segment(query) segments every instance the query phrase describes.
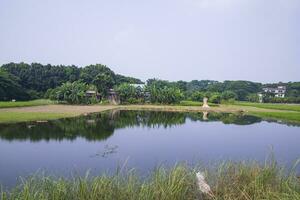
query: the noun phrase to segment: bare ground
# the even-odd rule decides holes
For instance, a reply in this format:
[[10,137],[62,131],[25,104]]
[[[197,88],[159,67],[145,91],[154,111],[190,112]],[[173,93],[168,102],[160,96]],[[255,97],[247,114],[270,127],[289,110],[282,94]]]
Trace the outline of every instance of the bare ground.
[[192,111],[201,112],[205,111],[218,112],[247,112],[251,111],[262,112],[287,112],[287,111],[268,109],[258,108],[246,106],[228,105],[222,105],[214,107],[208,108],[203,108],[200,106],[183,106],[161,105],[44,105],[40,106],[24,107],[6,108],[0,109],[0,112],[9,112],[36,113],[34,112],[41,113],[70,113],[78,115],[89,113],[100,112],[108,110],[116,109],[133,110],[153,110],[176,111]]

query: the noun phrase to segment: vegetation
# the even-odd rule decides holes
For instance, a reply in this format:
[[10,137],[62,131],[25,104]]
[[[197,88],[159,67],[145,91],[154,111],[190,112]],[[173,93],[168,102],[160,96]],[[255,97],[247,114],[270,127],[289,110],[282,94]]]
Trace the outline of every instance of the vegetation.
[[[97,64],[80,68],[75,66],[65,66],[61,65],[57,66],[51,65],[44,65],[37,63],[28,64],[24,63],[9,63],[1,66],[0,71],[0,101],[9,101],[13,99],[20,100],[36,99],[44,97],[45,93],[47,98],[49,95],[45,92],[62,86],[62,84],[69,82],[71,83],[79,81],[88,85],[94,85],[96,89],[101,95],[103,99],[106,99],[109,89],[118,87],[124,83],[130,84],[143,83],[138,79],[117,74],[105,65]],[[185,100],[202,101],[204,96],[209,97],[210,102],[215,103],[236,100],[257,102],[258,98],[257,93],[262,91],[262,87],[274,87],[282,85],[287,87],[286,98],[277,98],[272,95],[265,95],[264,101],[272,103],[300,103],[300,82],[295,82],[272,84],[264,84],[247,81],[227,81],[221,82],[210,80],[194,80],[189,82],[183,81],[172,82],[150,78],[147,82],[147,89],[144,94],[149,93],[148,97],[153,96],[149,101],[152,103],[157,103],[168,104],[177,103],[181,100]],[[125,98],[123,103],[134,103],[142,101],[147,102],[149,99],[138,96],[130,99],[130,102]],[[162,95],[166,95],[165,99]]]
[[121,103],[124,104],[133,104],[140,103],[145,101],[144,95],[145,91],[141,88],[139,87],[137,88],[127,83],[124,83],[115,88],[115,90],[118,94],[120,98]]
[[11,123],[29,121],[33,121],[50,120],[62,118],[67,117],[71,117],[76,115],[72,113],[46,113],[28,112],[0,112],[0,123]]
[[13,75],[5,71],[0,69],[0,101],[9,101],[13,99],[23,100],[29,98],[29,95],[23,91],[22,87],[21,86],[19,83],[19,79]]
[[259,112],[251,111],[250,113],[253,115],[261,117],[265,119],[272,119],[284,121],[289,122],[294,122],[299,123],[300,121],[300,112]]
[[114,85],[118,85],[122,83],[143,83],[138,79],[124,76],[116,74],[106,66],[101,64],[91,65],[81,68],[74,66],[65,66],[61,65],[57,66],[51,65],[44,65],[37,63],[28,64],[24,63],[9,63],[1,66],[0,71],[0,101],[5,101],[14,99],[19,100],[24,100],[42,98],[48,89],[53,89],[60,86],[64,83],[68,82],[81,81],[87,84],[92,84],[96,85],[99,92],[105,94],[108,88],[112,87]]
[[263,103],[259,103],[243,102],[234,102],[235,105],[245,106],[249,106],[254,107],[267,109],[282,110],[292,111],[296,111],[300,112],[300,105],[294,104],[279,104]]
[[[157,168],[146,178],[142,178],[133,170],[123,171],[119,171],[114,175],[103,175],[96,177],[75,177],[71,179],[50,177],[43,175],[38,175],[25,179],[17,186],[9,191],[2,191],[0,196],[2,200],[17,199],[39,200],[42,199],[64,199],[85,200],[101,199],[112,200],[125,199],[148,200],[155,199],[186,200],[203,199],[209,200],[218,199],[222,200],[267,199],[291,199],[295,200],[300,199],[300,182],[293,170],[286,171],[273,161],[261,166],[258,162],[223,163],[216,167],[207,168],[199,167],[190,168],[185,164],[178,164],[171,168],[161,167]],[[212,195],[208,195],[201,192],[197,184],[196,172],[201,170],[205,172],[206,180],[211,187]]]
[[55,100],[61,102],[66,102],[70,104],[85,104],[96,103],[97,99],[96,94],[92,97],[88,97],[85,92],[94,86],[90,86],[80,81],[76,81],[72,83],[68,82],[61,84],[63,85],[54,89],[49,89],[46,94],[51,100]]
[[44,105],[53,104],[53,101],[46,99],[37,99],[39,100],[25,101],[18,101],[14,102],[10,101],[4,101],[0,102],[0,108],[6,108],[19,107],[36,106]]

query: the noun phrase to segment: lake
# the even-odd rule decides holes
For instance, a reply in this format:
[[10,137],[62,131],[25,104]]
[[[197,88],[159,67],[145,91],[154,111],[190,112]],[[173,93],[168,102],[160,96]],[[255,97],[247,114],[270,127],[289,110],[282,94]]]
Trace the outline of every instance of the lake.
[[0,184],[6,187],[11,187],[16,183],[19,176],[25,177],[40,170],[54,175],[67,177],[73,174],[85,174],[89,169],[92,174],[98,175],[104,172],[113,172],[119,167],[124,166],[137,169],[139,173],[144,173],[160,165],[171,165],[185,160],[188,164],[194,164],[200,161],[204,163],[216,162],[226,160],[257,160],[263,162],[272,151],[275,155],[276,160],[285,165],[290,166],[300,157],[300,127],[296,125],[286,124],[278,122],[264,121],[258,117],[225,113],[190,113],[147,111],[125,111],[115,110],[82,117],[70,118],[41,123],[33,122],[0,125]]

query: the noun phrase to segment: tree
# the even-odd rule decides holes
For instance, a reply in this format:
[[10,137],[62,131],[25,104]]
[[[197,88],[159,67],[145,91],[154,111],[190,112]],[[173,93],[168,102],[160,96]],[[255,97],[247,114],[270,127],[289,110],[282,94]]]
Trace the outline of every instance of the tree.
[[115,82],[113,77],[110,73],[106,72],[104,72],[99,74],[98,74],[94,80],[93,79],[93,83],[97,88],[97,89],[102,96],[107,96],[108,91],[114,86]]
[[250,94],[248,94],[246,98],[247,101],[254,102],[259,102],[259,98],[258,94],[254,93]]
[[218,93],[214,93],[210,96],[209,101],[209,102],[213,103],[218,104],[221,102],[221,95]]
[[120,98],[121,103],[131,103],[138,99],[137,89],[133,86],[127,83],[123,83],[115,88],[115,89],[118,94]]
[[92,99],[91,99],[86,96],[86,92],[89,88],[89,85],[80,81],[76,81],[72,83],[70,82],[69,82],[62,84],[63,85],[57,88],[53,89],[52,89],[49,91],[48,91],[50,99],[60,101],[64,101],[71,104],[86,104],[91,103]]
[[115,73],[110,69],[106,66],[101,64],[97,64],[95,65],[90,65],[83,68],[82,69],[80,73],[80,79],[84,82],[90,84],[94,82],[99,74],[105,74],[109,76],[115,81]]
[[182,100],[184,96],[180,89],[173,86],[161,86],[163,82],[160,81],[156,82],[155,81],[151,83],[153,84],[147,85],[147,86],[146,90],[150,92],[151,96],[150,97],[150,101],[153,103],[160,103],[167,104],[178,103]]
[[224,100],[237,99],[237,94],[235,92],[231,91],[225,91],[221,93],[221,99]]
[[19,100],[26,100],[30,98],[28,94],[26,92],[21,86],[18,82],[19,81],[18,78],[9,73],[5,71],[0,69],[0,100],[2,101],[6,101],[14,99]]
[[203,101],[204,95],[204,93],[199,91],[197,91],[193,93],[191,97],[192,100],[195,101]]

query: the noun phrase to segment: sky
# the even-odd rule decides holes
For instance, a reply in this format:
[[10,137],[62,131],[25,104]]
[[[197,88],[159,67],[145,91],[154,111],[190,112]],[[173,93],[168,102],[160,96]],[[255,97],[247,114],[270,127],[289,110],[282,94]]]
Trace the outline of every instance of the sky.
[[158,78],[168,80],[183,80],[188,81],[196,79],[224,80],[247,80],[261,82],[300,81],[300,0],[126,0],[0,0],[0,64],[11,62],[38,62],[44,64],[58,64],[84,66],[98,63],[105,64],[117,73],[147,80],[149,78]]

